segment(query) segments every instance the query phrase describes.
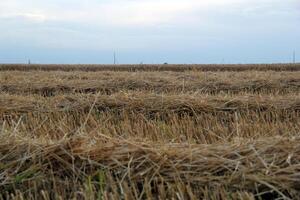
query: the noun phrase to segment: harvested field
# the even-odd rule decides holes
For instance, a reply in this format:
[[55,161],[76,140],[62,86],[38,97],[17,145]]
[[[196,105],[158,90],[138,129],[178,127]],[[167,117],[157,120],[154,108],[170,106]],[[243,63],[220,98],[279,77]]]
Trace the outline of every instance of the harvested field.
[[174,64],[165,64],[161,65],[157,64],[156,65],[152,64],[124,65],[98,65],[94,64],[86,65],[73,65],[51,64],[46,65],[34,64],[0,64],[0,70],[5,71],[67,71],[90,71],[94,72],[99,71],[128,71],[132,72],[137,71],[175,71],[180,72],[193,70],[198,71],[250,71],[270,71],[268,70],[277,71],[300,71],[300,63],[292,64],[287,64],[281,63],[283,64],[225,64],[221,65],[211,64],[186,64],[182,65]]
[[300,73],[296,65],[279,65],[219,66],[189,66],[159,66],[149,69],[145,66],[139,66],[138,70],[131,70],[131,66],[67,66],[54,65],[48,66],[0,65],[0,155],[0,199],[190,199],[299,199],[300,193]]

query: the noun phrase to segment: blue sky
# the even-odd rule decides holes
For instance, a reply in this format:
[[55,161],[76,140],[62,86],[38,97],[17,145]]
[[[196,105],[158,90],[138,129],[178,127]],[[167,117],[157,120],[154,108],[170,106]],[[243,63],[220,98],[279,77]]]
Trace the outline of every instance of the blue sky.
[[25,62],[29,59],[35,63],[113,63],[113,52],[116,51],[118,63],[184,63],[188,64],[199,63],[262,63],[291,62],[293,51],[299,54],[297,61],[300,61],[300,0],[294,0],[173,0],[0,0],[0,63],[16,63]]

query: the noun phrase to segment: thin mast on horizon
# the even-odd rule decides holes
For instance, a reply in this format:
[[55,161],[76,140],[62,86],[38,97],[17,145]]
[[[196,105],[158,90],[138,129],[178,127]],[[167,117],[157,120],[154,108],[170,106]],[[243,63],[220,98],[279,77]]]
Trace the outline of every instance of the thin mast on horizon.
[[116,63],[116,52],[114,52],[114,66]]

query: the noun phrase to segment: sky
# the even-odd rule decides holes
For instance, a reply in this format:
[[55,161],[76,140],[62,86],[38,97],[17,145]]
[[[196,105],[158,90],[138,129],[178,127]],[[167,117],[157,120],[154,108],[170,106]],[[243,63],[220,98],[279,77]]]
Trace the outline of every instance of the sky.
[[0,63],[26,63],[30,59],[32,63],[107,64],[113,63],[113,56],[115,51],[117,63],[122,64],[136,64],[143,63],[147,64],[172,63],[186,64],[207,63],[279,63],[292,62],[294,50],[296,55],[296,61],[300,62],[300,0],[0,0]]

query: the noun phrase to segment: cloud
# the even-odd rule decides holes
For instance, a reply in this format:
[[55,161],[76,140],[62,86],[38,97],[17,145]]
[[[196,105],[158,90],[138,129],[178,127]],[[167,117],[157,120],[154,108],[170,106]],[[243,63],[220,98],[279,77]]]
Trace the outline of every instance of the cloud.
[[48,1],[28,0],[24,1],[18,0],[1,0],[0,5],[0,17],[5,18],[15,18],[24,19],[28,21],[39,22],[52,21],[57,22],[85,24],[94,26],[111,27],[146,27],[166,25],[193,24],[197,23],[198,25],[208,20],[212,16],[217,16],[216,12],[248,16],[256,16],[270,14],[276,15],[285,12],[286,15],[291,11],[286,8],[286,5],[296,4],[296,0],[287,0],[283,2],[278,0],[187,0],[184,1],[180,0],[112,0],[108,1],[90,0],[83,1],[75,0],[56,0]]
[[140,29],[159,28],[163,31],[162,27],[185,28],[192,29],[196,27],[210,28],[217,25],[224,26],[234,26],[236,22],[246,19],[249,26],[264,22],[290,16],[299,16],[297,4],[299,6],[298,0],[215,0],[139,0],[75,0],[47,0],[43,1],[35,0],[0,0],[0,19],[9,19],[22,20],[35,23],[55,24],[58,26],[69,24],[69,28],[75,24],[85,27],[112,29],[131,29],[137,31]]
[[44,22],[46,20],[46,16],[42,14],[36,13],[10,13],[8,14],[4,14],[0,15],[0,18],[5,19],[21,19],[26,21],[37,22]]
[[125,0],[99,1],[95,0],[81,1],[73,1],[69,0],[59,1],[46,1],[40,2],[36,0],[29,0],[25,1],[17,0],[3,0],[0,3],[0,16],[5,17],[17,17],[24,18],[29,20],[38,21],[52,20],[53,21],[65,21],[81,23],[87,23],[96,25],[115,26],[150,26],[171,23],[175,23],[189,17],[193,12],[205,12],[208,10],[218,6],[225,6],[247,1],[248,0],[212,0],[208,1],[204,0],[188,0],[184,1],[178,0]]

